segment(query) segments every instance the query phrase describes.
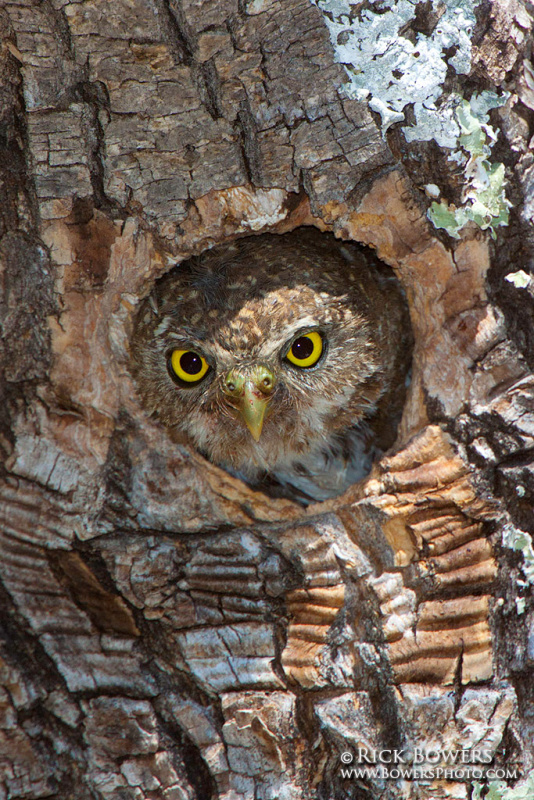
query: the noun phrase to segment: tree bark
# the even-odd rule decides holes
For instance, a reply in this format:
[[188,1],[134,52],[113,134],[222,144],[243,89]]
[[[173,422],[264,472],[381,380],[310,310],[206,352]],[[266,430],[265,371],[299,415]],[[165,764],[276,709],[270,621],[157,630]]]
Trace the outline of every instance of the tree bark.
[[[534,172],[530,148],[534,103],[528,8],[515,0],[486,0],[474,8],[469,69],[457,72],[449,65],[442,85],[470,101],[487,89],[503,100],[467,136],[480,134],[505,171],[510,223],[473,220],[456,232],[450,216],[440,229],[426,216],[438,188],[445,201],[436,213],[451,214],[465,202],[469,166],[449,158],[453,148],[406,134],[416,115],[406,97],[405,120],[385,124],[374,94],[370,103],[345,87],[365,69],[344,70],[329,33],[337,18],[334,1],[319,7],[306,0],[40,0],[4,1],[0,14],[1,335],[0,510],[0,798],[192,799],[470,798],[472,776],[344,776],[341,768],[369,766],[359,749],[387,762],[393,751],[450,750],[472,762],[477,749],[492,758],[492,767],[527,773],[532,767],[533,665],[531,582],[534,578],[533,521],[534,280],[530,277]],[[371,475],[342,496],[304,509],[291,500],[266,497],[169,438],[142,410],[128,369],[129,341],[136,305],[171,265],[235,236],[289,231],[305,224],[373,247],[401,281],[409,303],[415,342],[411,384],[395,448],[376,464]],[[419,3],[401,37],[411,43],[437,36],[444,4]],[[354,6],[354,19],[379,18],[373,3]]]

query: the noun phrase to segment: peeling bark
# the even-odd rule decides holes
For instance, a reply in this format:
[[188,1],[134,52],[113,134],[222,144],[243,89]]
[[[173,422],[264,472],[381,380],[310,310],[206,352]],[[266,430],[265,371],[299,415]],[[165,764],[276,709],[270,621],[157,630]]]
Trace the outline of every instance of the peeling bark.
[[[428,222],[426,184],[439,184],[454,198],[461,179],[447,153],[432,142],[407,143],[398,124],[384,133],[366,103],[346,98],[344,69],[336,62],[324,16],[306,0],[180,0],[4,1],[0,14],[0,270],[0,355],[2,362],[0,429],[0,798],[203,800],[349,798],[468,798],[470,779],[342,778],[340,754],[368,750],[429,748],[489,753],[497,767],[532,769],[532,613],[526,535],[533,533],[533,292],[504,278],[529,266],[532,256],[532,82],[529,78],[530,18],[522,3],[488,0],[477,7],[471,73],[458,78],[465,94],[500,87],[512,93],[505,106],[491,111],[512,208],[510,224],[492,238],[471,224],[457,241]],[[304,509],[290,499],[266,497],[171,439],[141,409],[129,371],[129,340],[137,304],[171,265],[236,236],[285,232],[307,225],[371,246],[393,270],[407,293],[415,341],[412,380],[396,444],[374,467],[369,477],[337,498]],[[416,30],[429,32],[437,22],[423,3]]]

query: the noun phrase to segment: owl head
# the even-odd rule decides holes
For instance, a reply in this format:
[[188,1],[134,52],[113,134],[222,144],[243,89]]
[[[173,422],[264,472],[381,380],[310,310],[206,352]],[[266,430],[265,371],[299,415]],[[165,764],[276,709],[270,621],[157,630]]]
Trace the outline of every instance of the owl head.
[[259,473],[285,469],[363,419],[375,416],[381,399],[390,394],[398,370],[405,311],[403,298],[393,279],[357,246],[338,243],[333,236],[301,229],[294,234],[252,236],[212,250],[178,266],[158,282],[152,294],[139,308],[132,345],[132,368],[144,406],[165,425],[184,436],[212,461],[253,478]]

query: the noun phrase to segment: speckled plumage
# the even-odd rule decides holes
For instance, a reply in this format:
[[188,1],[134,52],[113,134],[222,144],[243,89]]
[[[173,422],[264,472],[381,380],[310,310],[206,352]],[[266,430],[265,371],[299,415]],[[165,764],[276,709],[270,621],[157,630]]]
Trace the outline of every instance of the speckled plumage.
[[[292,234],[251,237],[214,249],[175,268],[157,283],[151,297],[143,302],[137,318],[132,345],[132,368],[143,403],[161,422],[191,442],[212,461],[256,483],[268,475],[317,500],[338,493],[366,473],[375,450],[391,446],[402,405],[409,352],[410,334],[405,302],[391,271],[376,261],[370,252],[312,229],[300,229]],[[246,373],[256,364],[265,365],[277,379],[259,441],[255,441],[247,428],[228,404],[221,384],[233,367]],[[182,346],[202,353],[212,368],[206,378],[193,387],[176,386],[167,370],[167,353]],[[283,359],[290,341],[304,330],[319,330],[325,342],[324,354],[313,368],[297,368]]]

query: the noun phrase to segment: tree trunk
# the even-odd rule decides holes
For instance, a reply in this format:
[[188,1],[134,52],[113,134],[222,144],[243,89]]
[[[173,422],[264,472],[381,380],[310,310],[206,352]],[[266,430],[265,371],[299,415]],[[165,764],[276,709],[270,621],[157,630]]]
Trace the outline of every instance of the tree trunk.
[[[476,750],[511,784],[532,767],[534,656],[531,607],[533,507],[534,281],[527,273],[533,250],[534,169],[529,148],[534,108],[534,76],[529,62],[531,17],[517,0],[363,3],[344,8],[343,0],[88,0],[5,0],[0,15],[1,326],[2,382],[0,504],[0,798],[194,799],[470,798],[472,774],[349,773],[351,767],[416,767],[421,750],[451,750],[462,767],[478,768]],[[306,224],[373,247],[399,278],[408,298],[415,341],[411,382],[396,447],[376,464],[370,476],[340,497],[308,508],[255,491],[185,446],[178,446],[142,411],[129,371],[129,339],[137,303],[170,266],[208,247],[247,234],[289,231]],[[379,44],[391,30],[403,57],[389,63]],[[425,768],[447,767],[447,755],[428,753]]]

